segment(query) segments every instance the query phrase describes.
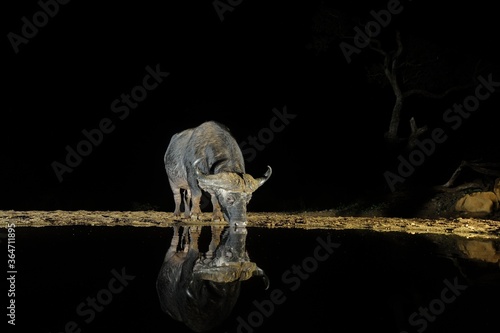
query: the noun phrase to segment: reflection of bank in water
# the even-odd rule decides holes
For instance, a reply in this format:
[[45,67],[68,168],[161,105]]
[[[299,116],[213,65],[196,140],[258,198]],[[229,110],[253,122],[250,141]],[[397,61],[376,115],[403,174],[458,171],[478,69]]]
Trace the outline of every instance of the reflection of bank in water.
[[500,239],[483,239],[479,238],[471,239],[463,237],[443,237],[436,235],[429,235],[424,236],[433,242],[437,248],[436,251],[441,255],[453,259],[467,259],[468,261],[472,260],[480,262],[498,264],[500,268]]
[[471,240],[463,239],[457,242],[458,249],[468,258],[472,259],[476,259],[487,262],[500,264],[500,248],[497,248],[492,240]]
[[[183,232],[179,236],[179,226],[174,226],[174,233],[156,281],[158,295],[162,310],[176,320],[183,322],[191,329],[197,332],[207,331],[221,324],[230,314],[240,294],[241,281],[247,280],[254,276],[264,277],[267,289],[269,282],[266,275],[255,263],[250,261],[246,248],[247,229],[243,227],[237,227],[211,226],[211,239],[207,253],[200,253],[198,241],[203,227],[197,226],[184,227]],[[221,239],[221,232],[226,228],[223,234]]]
[[426,237],[434,242],[437,247],[436,251],[439,255],[450,259],[461,274],[463,278],[467,279],[467,284],[473,286],[500,286],[500,271],[497,269],[500,268],[500,240],[486,239],[470,239],[462,237],[439,237],[435,235],[427,235]]

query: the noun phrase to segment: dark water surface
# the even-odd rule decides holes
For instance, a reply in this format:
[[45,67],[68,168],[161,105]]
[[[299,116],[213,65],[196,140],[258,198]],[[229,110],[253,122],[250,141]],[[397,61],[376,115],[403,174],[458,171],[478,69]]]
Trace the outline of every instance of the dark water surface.
[[[284,331],[331,332],[500,332],[500,241],[466,239],[454,236],[414,235],[393,232],[383,233],[364,230],[312,230],[248,228],[246,247],[250,257],[269,276],[270,286],[266,291],[262,279],[254,277],[242,282],[239,296],[230,315],[214,332],[280,332]],[[16,228],[16,241],[16,332],[192,332],[184,323],[176,321],[161,310],[156,290],[156,279],[173,235],[173,228],[101,227],[75,226],[71,227]],[[200,237],[200,251],[207,251],[211,228],[203,227]]]

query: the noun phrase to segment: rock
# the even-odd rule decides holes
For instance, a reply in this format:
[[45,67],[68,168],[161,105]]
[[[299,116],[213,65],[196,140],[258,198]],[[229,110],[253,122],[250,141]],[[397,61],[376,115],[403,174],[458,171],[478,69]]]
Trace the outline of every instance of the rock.
[[468,194],[462,197],[456,202],[455,206],[455,210],[458,211],[472,213],[478,213],[487,215],[499,209],[500,203],[500,178],[495,180],[495,185],[493,191],[477,192]]

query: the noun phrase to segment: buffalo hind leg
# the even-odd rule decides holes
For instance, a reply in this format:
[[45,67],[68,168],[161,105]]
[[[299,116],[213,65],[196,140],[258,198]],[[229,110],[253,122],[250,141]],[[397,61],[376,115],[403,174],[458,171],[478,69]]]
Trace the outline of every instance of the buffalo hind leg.
[[172,191],[173,193],[175,206],[174,213],[173,212],[174,217],[180,217],[181,213],[180,214],[181,198],[181,193],[180,188],[176,187],[172,187]]
[[188,189],[187,188],[184,192],[183,200],[184,204],[184,218],[186,218],[186,219],[190,217],[190,213],[191,195],[191,191]]

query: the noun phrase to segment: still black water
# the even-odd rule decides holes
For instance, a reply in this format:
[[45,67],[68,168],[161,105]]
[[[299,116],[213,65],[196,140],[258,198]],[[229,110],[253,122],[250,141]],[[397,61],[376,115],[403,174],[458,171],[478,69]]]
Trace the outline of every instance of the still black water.
[[[214,332],[279,332],[283,331],[332,332],[500,332],[500,241],[467,239],[455,236],[419,235],[391,232],[384,233],[365,230],[327,230],[271,229],[250,227],[247,232],[246,245],[250,259],[266,272],[270,282],[269,289],[265,289],[262,279],[254,277],[242,282],[239,296],[229,316]],[[16,326],[7,325],[10,332],[192,332],[184,323],[176,321],[161,310],[155,286],[157,276],[173,235],[173,228],[101,227],[75,226],[71,227],[16,228]],[[200,237],[200,251],[207,250],[211,228],[203,227]]]

